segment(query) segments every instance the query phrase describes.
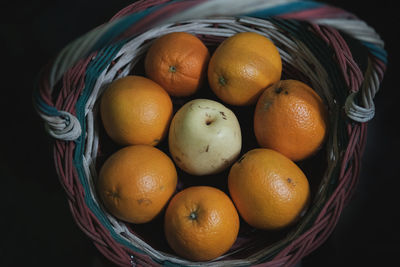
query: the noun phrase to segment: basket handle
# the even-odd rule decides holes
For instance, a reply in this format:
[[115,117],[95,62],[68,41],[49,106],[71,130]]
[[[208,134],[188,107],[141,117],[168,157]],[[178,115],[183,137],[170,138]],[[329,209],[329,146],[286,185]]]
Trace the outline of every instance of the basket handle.
[[[384,44],[375,30],[353,15],[343,10],[325,4],[312,1],[290,0],[250,0],[246,1],[226,0],[191,0],[187,1],[177,0],[155,0],[145,1],[141,0],[134,3],[122,10],[108,22],[90,31],[69,44],[58,54],[48,70],[41,78],[41,84],[34,94],[34,104],[40,116],[45,122],[47,132],[54,138],[69,141],[75,140],[82,134],[80,122],[75,116],[73,110],[59,110],[51,100],[54,88],[56,84],[72,66],[95,51],[118,40],[125,32],[129,32],[130,36],[134,36],[157,24],[164,23],[172,23],[184,20],[197,19],[216,16],[232,16],[241,15],[267,18],[273,16],[305,20],[320,25],[326,25],[345,32],[365,45],[369,50],[373,58],[370,71],[366,73],[366,81],[360,93],[352,93],[348,96],[345,107],[347,115],[352,119],[359,122],[364,122],[372,119],[374,112],[373,99],[379,88],[379,83],[383,76],[387,56],[384,48]],[[357,104],[362,102],[363,106]],[[357,101],[358,97],[362,98]]]

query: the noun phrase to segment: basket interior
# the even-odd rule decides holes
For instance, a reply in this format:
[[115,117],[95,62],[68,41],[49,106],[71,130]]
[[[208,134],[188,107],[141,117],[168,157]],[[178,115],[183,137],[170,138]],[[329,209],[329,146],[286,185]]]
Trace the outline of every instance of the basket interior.
[[[256,252],[262,248],[269,246],[284,238],[291,231],[293,231],[295,226],[278,231],[271,231],[257,230],[249,225],[241,219],[240,224],[240,232],[237,240],[229,252],[231,258],[245,258]],[[155,249],[161,251],[174,254],[166,242],[163,230],[163,221],[164,211],[154,220],[145,224],[128,224],[130,230]],[[326,148],[324,143],[324,147],[311,157],[301,162],[297,163],[306,175],[309,180],[311,188],[311,202],[315,199],[318,189],[327,166],[326,157]],[[207,175],[199,177],[188,174],[177,167],[178,179],[177,192],[191,186],[206,185],[215,187],[220,189],[229,195],[227,184],[227,180],[229,168],[220,173],[212,175]],[[255,105],[240,107],[223,104],[234,112],[238,119],[242,130],[242,147],[241,154],[255,148],[259,147],[256,140],[253,129],[253,117]],[[96,168],[98,173],[103,163],[110,155],[122,147],[116,145],[107,135],[102,127],[99,127],[100,145]],[[207,82],[197,93],[189,97],[181,98],[172,97],[173,104],[175,112],[185,103],[193,99],[203,98],[221,101],[215,96]],[[133,75],[138,75],[145,76],[143,68],[143,57],[128,74]],[[157,147],[168,155],[170,155],[168,148],[168,142],[166,137]],[[208,45],[211,54],[218,43]],[[299,79],[299,77],[291,76],[286,76],[282,79]],[[96,120],[100,120],[99,113]]]
[[[256,24],[260,21],[253,18],[222,18],[205,26],[208,31],[211,27],[217,30],[204,34],[204,29],[195,25],[199,21],[189,21],[178,24],[163,26],[158,30],[153,28],[148,36],[139,36],[125,43],[120,53],[115,55],[95,83],[92,96],[88,101],[89,111],[93,113],[94,121],[88,121],[88,128],[93,127],[95,137],[86,142],[86,155],[92,155],[89,159],[94,167],[90,176],[91,190],[97,204],[101,207],[95,192],[96,175],[106,158],[121,147],[112,142],[102,128],[97,106],[101,94],[112,80],[131,74],[144,76],[143,61],[146,50],[155,38],[165,33],[165,28],[169,31],[185,31],[197,35],[207,46],[211,54],[224,39],[239,31],[255,31],[265,35],[275,42],[281,53],[283,66],[282,79],[295,79],[305,82],[318,92],[328,107],[330,116],[329,133],[323,147],[314,156],[297,163],[309,180],[311,188],[311,203],[307,213],[294,226],[278,231],[263,231],[252,228],[242,220],[238,239],[229,252],[218,260],[252,259],[247,263],[258,262],[272,257],[290,241],[305,231],[310,225],[336,184],[340,159],[340,152],[347,144],[345,124],[346,118],[341,108],[344,104],[347,88],[334,57],[335,52],[311,31],[295,31],[290,27],[305,28],[300,22],[283,20],[263,21],[261,26]],[[102,209],[106,216],[113,221],[110,225],[121,224],[117,228],[124,228],[132,234],[140,239],[139,244],[131,240],[133,246],[141,247],[145,243],[145,250],[155,258],[174,260],[176,256],[166,243],[163,230],[163,212],[151,223],[139,225],[128,224],[114,219]],[[224,104],[236,114],[242,129],[242,154],[258,146],[253,130],[253,114],[255,106],[237,107]],[[229,169],[219,174],[200,177],[193,177],[177,168],[179,181],[177,191],[193,185],[210,185],[221,189],[229,195],[227,188],[227,177]],[[219,101],[206,83],[196,94],[186,98],[172,97],[175,113],[185,102],[198,98],[205,98]],[[169,155],[167,137],[157,147]],[[318,51],[311,51],[314,45],[309,42],[317,42]],[[358,43],[354,41],[353,49],[360,51]],[[126,232],[120,231],[120,235],[126,237]]]

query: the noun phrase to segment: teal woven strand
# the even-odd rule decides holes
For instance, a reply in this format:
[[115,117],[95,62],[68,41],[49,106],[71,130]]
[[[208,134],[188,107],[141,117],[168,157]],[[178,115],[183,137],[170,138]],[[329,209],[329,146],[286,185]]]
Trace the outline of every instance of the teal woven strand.
[[45,103],[43,99],[41,97],[39,93],[39,90],[34,90],[33,93],[33,101],[34,101],[36,105],[35,105],[39,110],[40,111],[50,116],[60,116],[62,115],[56,108]]
[[162,8],[175,2],[180,2],[183,0],[177,0],[171,1],[166,3],[151,7],[139,12],[134,13],[121,18],[118,22],[105,33],[101,37],[96,43],[93,47],[91,51],[95,51],[102,48],[110,45],[114,39],[126,31],[130,27],[141,19],[154,12]]
[[[82,94],[76,104],[76,115],[82,127],[82,133],[85,133],[86,129],[85,114],[85,105],[92,91],[96,81],[99,76],[109,65],[120,49],[124,45],[125,41],[121,41],[119,42],[107,47],[99,52],[98,56],[91,62],[87,69],[85,84]],[[86,179],[86,176],[83,165],[84,143],[85,136],[81,135],[75,142],[76,144],[73,161],[75,167],[79,178],[85,193],[85,202],[89,208],[106,228],[110,231],[110,233],[114,240],[138,253],[144,253],[143,251],[135,247],[115,233],[107,218],[100,208],[90,196],[90,187]]]
[[326,5],[322,3],[318,3],[311,0],[307,0],[309,1],[295,2],[287,3],[271,8],[259,10],[246,14],[246,16],[248,16],[265,19],[265,18],[273,16],[286,14],[300,11],[312,9],[320,7]]
[[[82,94],[77,103],[77,116],[82,126],[84,133],[86,127],[84,117],[85,105],[96,81],[103,70],[109,65],[116,54],[124,43],[124,41],[100,51],[98,55],[88,68],[87,74],[86,85]],[[321,64],[325,66],[330,71],[330,77],[337,75],[338,79],[333,79],[334,85],[338,84],[345,85],[343,78],[337,68],[331,69],[331,66],[336,66],[332,56],[334,54],[325,53],[321,53],[315,41],[318,40],[317,36],[313,35],[306,31],[302,32],[302,25],[297,22],[291,22],[275,20],[276,24],[286,31],[293,35],[298,39],[302,40],[306,45],[312,48],[311,51],[316,57],[321,60]],[[86,180],[82,161],[84,146],[83,135],[78,139],[74,159],[74,165],[76,166],[80,180],[85,191],[85,201],[89,208],[92,210],[102,223],[110,232],[115,241],[135,251],[144,254],[144,252],[132,245],[115,233],[113,229],[100,207],[95,204],[93,200],[89,198],[90,192],[89,194],[90,188]],[[167,261],[164,264],[171,266],[181,266]],[[324,42],[320,41],[320,45],[326,45]],[[334,88],[345,88],[341,86],[338,87],[334,86]],[[331,56],[326,58],[327,54]],[[342,83],[337,82],[342,80]]]
[[382,49],[374,44],[367,42],[362,42],[363,45],[367,47],[372,54],[379,59],[386,65],[387,65],[388,61],[387,57],[388,57],[387,51],[383,49]]

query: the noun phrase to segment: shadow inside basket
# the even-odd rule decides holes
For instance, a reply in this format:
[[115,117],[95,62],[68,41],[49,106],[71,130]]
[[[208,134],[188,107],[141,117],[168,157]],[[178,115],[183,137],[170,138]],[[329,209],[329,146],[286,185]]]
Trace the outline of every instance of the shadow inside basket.
[[[298,223],[292,226],[281,230],[270,231],[255,229],[240,219],[240,228],[238,237],[236,241],[229,251],[224,259],[238,259],[245,258],[282,240],[295,230]],[[168,245],[165,237],[163,224],[165,208],[155,219],[148,223],[142,224],[127,224],[130,231],[158,251],[175,254]],[[326,154],[326,148],[324,145],[315,155],[303,161],[295,163],[302,169],[309,181],[311,192],[311,197],[310,208],[314,200],[322,178],[327,167]],[[241,155],[252,149],[259,147],[256,140],[253,129],[253,117],[255,105],[240,107],[223,104],[234,112],[238,119],[241,127],[242,135],[242,146]],[[202,185],[212,186],[220,189],[229,195],[227,184],[227,180],[229,168],[219,174],[196,177],[186,173],[177,167],[178,177],[178,183],[176,192],[191,186]],[[110,139],[105,132],[104,128],[100,125],[99,130],[99,150],[96,164],[97,170],[97,174],[106,159],[113,153],[121,148]],[[206,82],[202,88],[195,94],[186,98],[172,98],[174,106],[174,113],[187,102],[193,99],[204,98],[221,102],[211,90]],[[283,72],[282,80],[291,78],[300,80],[307,82],[306,78],[295,72]],[[142,59],[129,74],[145,76]],[[168,145],[168,139],[167,137],[156,147],[165,153],[170,156]],[[210,47],[211,53],[215,47]],[[101,120],[98,113],[97,114],[99,122]]]

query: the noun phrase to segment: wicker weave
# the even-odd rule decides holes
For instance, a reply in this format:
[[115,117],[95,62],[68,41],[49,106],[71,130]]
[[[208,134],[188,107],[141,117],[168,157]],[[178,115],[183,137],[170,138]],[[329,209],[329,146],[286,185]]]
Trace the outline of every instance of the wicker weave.
[[[333,230],[345,205],[349,201],[357,183],[366,134],[366,122],[374,116],[373,98],[379,88],[386,67],[386,53],[383,47],[383,42],[372,28],[352,14],[338,8],[311,1],[277,0],[265,0],[239,1],[229,0],[155,1],[138,1],[120,11],[108,22],[87,33],[64,48],[44,70],[38,88],[34,93],[35,107],[44,121],[47,131],[54,139],[54,153],[55,165],[60,181],[66,192],[71,211],[76,223],[102,253],[113,262],[121,266],[144,265],[197,265],[175,255],[171,251],[158,250],[137,233],[134,225],[125,224],[107,213],[98,201],[95,190],[98,167],[106,149],[101,134],[102,130],[98,116],[98,98],[113,80],[131,74],[137,67],[154,39],[169,32],[184,31],[197,35],[210,47],[216,46],[224,39],[238,32],[247,31],[257,32],[270,38],[279,49],[283,63],[283,77],[299,79],[309,84],[322,97],[329,109],[330,116],[329,137],[321,154],[323,167],[310,209],[297,225],[270,245],[262,241],[263,235],[251,228],[247,231],[227,254],[213,261],[202,264],[213,266],[237,266],[261,264],[265,266],[291,266],[322,244]],[[355,50],[362,55],[361,61],[353,55]]]

